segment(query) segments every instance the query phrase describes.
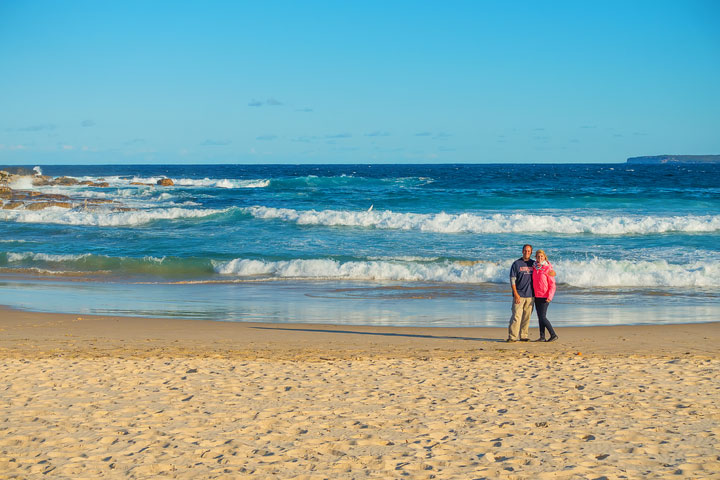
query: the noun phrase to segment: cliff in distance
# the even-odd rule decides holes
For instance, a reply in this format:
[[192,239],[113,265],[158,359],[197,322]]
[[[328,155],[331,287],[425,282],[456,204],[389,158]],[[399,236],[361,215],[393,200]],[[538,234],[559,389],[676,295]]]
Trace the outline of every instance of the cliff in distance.
[[704,164],[713,163],[711,164],[720,163],[720,155],[660,155],[656,156],[650,156],[632,157],[627,159],[627,164],[696,164],[700,163]]

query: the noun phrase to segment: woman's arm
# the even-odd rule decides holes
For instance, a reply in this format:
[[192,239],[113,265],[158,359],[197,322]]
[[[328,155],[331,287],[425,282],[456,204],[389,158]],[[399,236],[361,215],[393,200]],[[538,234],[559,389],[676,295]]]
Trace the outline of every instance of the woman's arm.
[[[548,276],[547,278],[548,280],[548,285],[549,287],[547,299],[548,302],[552,301],[553,298],[556,290],[556,283],[555,278],[554,271],[551,270],[547,272]],[[554,275],[550,275],[551,272]]]

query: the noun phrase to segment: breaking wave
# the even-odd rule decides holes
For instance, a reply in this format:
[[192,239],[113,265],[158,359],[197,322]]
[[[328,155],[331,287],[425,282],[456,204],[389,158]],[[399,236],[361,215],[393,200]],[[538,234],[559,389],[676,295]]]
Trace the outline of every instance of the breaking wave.
[[[436,282],[461,284],[476,283],[509,283],[509,266],[508,262],[460,262],[447,260],[442,262],[354,261],[343,262],[331,259],[298,259],[283,261],[267,261],[251,259],[235,259],[229,262],[215,263],[215,271],[220,274],[241,277],[259,277],[290,279],[312,279],[321,280],[332,279],[378,281]],[[581,288],[611,288],[714,287],[720,287],[720,262],[700,262],[682,265],[670,264],[665,261],[639,262],[592,259],[585,261],[559,261],[555,263],[558,283]]]
[[100,210],[94,211],[68,209],[56,207],[50,207],[40,211],[18,210],[0,210],[0,220],[12,221],[20,223],[34,223],[76,225],[107,227],[132,226],[145,224],[159,220],[202,218],[222,213],[230,210],[202,209],[189,209],[176,207],[160,209],[123,211]]
[[694,262],[686,264],[671,264],[664,260],[647,261],[612,260],[604,259],[592,259],[584,261],[560,261],[555,263],[558,282],[581,288],[592,288],[635,287],[639,288],[696,287],[720,287],[720,262]]
[[7,262],[21,262],[25,260],[30,260],[48,262],[70,262],[90,257],[92,254],[51,254],[27,252],[16,253],[12,252],[7,252]]
[[[0,267],[15,269],[39,269],[43,271],[101,273],[117,275],[152,275],[181,277],[186,279],[219,277],[243,280],[333,280],[423,282],[451,284],[509,283],[510,262],[506,261],[472,261],[399,256],[383,259],[363,258],[340,260],[330,258],[274,260],[240,258],[224,261],[198,257],[154,256],[136,257],[118,257],[88,253],[74,254],[56,254],[29,252],[0,252]],[[669,288],[720,288],[720,262],[709,261],[672,264],[664,260],[652,261],[634,261],[591,258],[586,260],[559,260],[554,263],[558,284],[562,285],[584,289],[601,289],[628,288],[645,290]]]
[[[201,179],[181,178],[172,178],[175,185],[185,187],[210,188],[238,189],[241,188],[262,188],[266,187],[270,184],[270,180],[266,179],[219,179],[205,178]],[[150,184],[154,185],[159,180],[166,177],[159,177],[134,177],[130,179],[120,179],[116,176],[113,180],[126,185],[132,182]]]
[[[158,180],[166,178],[171,178],[176,186],[186,187],[207,188],[239,189],[246,188],[262,188],[267,187],[270,183],[270,179],[227,179],[205,178],[201,179],[183,178],[176,178],[161,176],[144,177],[114,176],[103,177],[85,176],[71,177],[79,181],[107,182],[112,187],[125,187],[129,186],[133,183],[143,185],[131,185],[141,187],[145,185],[150,186],[155,186]],[[83,188],[82,184],[68,187],[60,187],[74,189]]]
[[450,263],[424,263],[373,261],[354,261],[342,262],[330,259],[320,259],[277,261],[267,261],[248,259],[236,259],[216,265],[216,272],[223,275],[234,275],[243,277],[262,276],[282,278],[313,279],[381,280],[392,281],[420,281],[454,283],[470,283],[495,282],[506,276],[505,267],[492,263],[483,263],[468,267]]
[[262,188],[266,187],[270,184],[270,180],[264,179],[250,180],[228,179],[180,179],[174,180],[175,185],[195,187],[210,187],[230,189],[247,188]]
[[467,213],[459,214],[438,213],[434,214],[400,213],[389,211],[306,210],[306,211],[258,206],[252,206],[242,210],[258,219],[274,219],[306,225],[341,226],[407,230],[441,233],[522,233],[545,232],[566,234],[628,235],[656,234],[670,232],[704,233],[720,231],[720,215],[692,216],[649,216],[553,215],[507,214],[480,215]]

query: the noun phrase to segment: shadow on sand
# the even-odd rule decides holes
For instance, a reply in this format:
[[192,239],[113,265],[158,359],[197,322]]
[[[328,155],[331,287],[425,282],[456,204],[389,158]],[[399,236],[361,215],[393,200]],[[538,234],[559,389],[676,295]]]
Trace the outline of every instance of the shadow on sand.
[[373,332],[346,330],[313,329],[309,328],[297,328],[275,327],[249,327],[256,329],[276,330],[323,333],[348,334],[392,337],[420,338],[429,339],[452,340],[460,340],[486,342],[494,342],[505,343],[505,339],[491,338],[464,337],[462,336],[445,336],[421,334],[413,334],[382,332]]

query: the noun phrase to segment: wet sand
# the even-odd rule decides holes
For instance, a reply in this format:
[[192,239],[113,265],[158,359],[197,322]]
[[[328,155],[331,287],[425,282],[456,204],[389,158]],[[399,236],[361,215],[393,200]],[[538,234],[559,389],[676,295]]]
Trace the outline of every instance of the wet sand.
[[559,343],[503,343],[507,331],[500,328],[401,328],[274,324],[254,324],[30,313],[0,308],[0,361],[3,367],[0,410],[0,478],[148,478],[158,476],[178,478],[346,478],[720,478],[720,359],[720,323],[652,326],[559,328]]

